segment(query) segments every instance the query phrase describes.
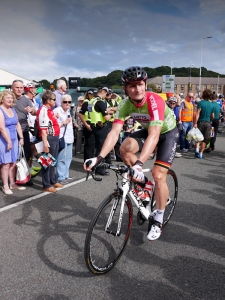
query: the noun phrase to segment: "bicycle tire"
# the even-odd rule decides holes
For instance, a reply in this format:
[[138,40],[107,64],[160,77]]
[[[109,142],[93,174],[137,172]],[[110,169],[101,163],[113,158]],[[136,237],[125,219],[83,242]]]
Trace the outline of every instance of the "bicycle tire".
[[[178,190],[178,182],[177,177],[174,171],[170,169],[167,174],[167,183],[169,191],[169,195],[170,199],[168,199],[167,204],[165,208],[163,220],[163,227],[165,227],[169,221],[173,213],[177,202]],[[151,201],[151,207],[152,213],[156,208],[156,202],[154,198],[154,193],[153,193]]]
[[[84,256],[86,264],[88,268],[93,274],[98,275],[104,274],[111,270],[116,264],[120,258],[124,250],[129,239],[131,229],[132,225],[133,213],[133,207],[131,202],[129,198],[127,197],[125,202],[122,221],[121,227],[121,231],[119,236],[114,235],[117,228],[121,202],[122,192],[114,192],[105,199],[99,206],[96,211],[96,212],[89,225],[86,236],[84,250]],[[110,227],[107,233],[105,229],[113,203],[115,205],[115,209]]]

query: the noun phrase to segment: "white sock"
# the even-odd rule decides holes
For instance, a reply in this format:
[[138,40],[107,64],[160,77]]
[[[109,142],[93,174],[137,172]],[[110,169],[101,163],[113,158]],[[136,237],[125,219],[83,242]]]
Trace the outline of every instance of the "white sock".
[[162,224],[163,224],[163,217],[165,209],[161,210],[157,209],[156,216],[155,214],[154,220]]

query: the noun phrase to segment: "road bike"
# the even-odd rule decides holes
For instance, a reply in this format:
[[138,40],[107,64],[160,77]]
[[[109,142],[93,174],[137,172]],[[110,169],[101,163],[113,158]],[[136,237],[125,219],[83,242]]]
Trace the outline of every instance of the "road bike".
[[[155,184],[153,184],[150,201],[145,203],[136,192],[135,189],[136,184],[130,179],[132,170],[130,167],[123,165],[115,165],[103,163],[102,166],[115,172],[116,176],[116,188],[113,193],[104,199],[97,209],[89,225],[85,240],[84,253],[85,261],[88,268],[92,273],[97,275],[104,274],[111,270],[116,264],[120,258],[128,242],[133,222],[133,204],[138,208],[137,219],[138,225],[141,225],[148,221],[148,231],[149,231],[153,223],[156,210],[156,203],[154,195]],[[163,222],[163,227],[165,227],[172,215],[176,206],[178,191],[178,182],[177,177],[174,171],[170,169],[167,175],[167,182],[169,190],[169,197],[166,205]],[[91,174],[94,180],[103,180],[100,178],[96,177],[94,169]]]

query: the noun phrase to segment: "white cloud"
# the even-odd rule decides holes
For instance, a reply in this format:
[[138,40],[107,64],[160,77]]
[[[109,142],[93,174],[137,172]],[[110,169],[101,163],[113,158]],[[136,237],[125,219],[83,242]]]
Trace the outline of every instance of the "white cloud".
[[39,80],[44,78],[51,80],[64,76],[94,77],[108,74],[113,70],[113,66],[121,70],[131,65],[139,64],[143,66],[156,67],[162,65],[170,65],[171,61],[176,61],[176,67],[189,66],[191,60],[197,68],[200,63],[200,50],[202,37],[213,35],[213,40],[204,41],[203,54],[203,65],[209,69],[225,74],[225,59],[223,54],[225,45],[225,27],[223,14],[224,8],[223,0],[194,0],[184,1],[168,0],[165,7],[160,5],[161,1],[151,0],[153,1],[117,0],[47,0],[38,0],[34,2],[29,0],[8,0],[1,4],[0,18],[1,34],[2,47],[0,47],[0,68],[7,70],[22,76]]

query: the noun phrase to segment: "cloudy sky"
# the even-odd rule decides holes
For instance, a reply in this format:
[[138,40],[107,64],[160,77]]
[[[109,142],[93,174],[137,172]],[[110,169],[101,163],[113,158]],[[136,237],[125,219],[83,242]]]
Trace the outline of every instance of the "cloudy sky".
[[[1,0],[0,19],[1,36],[0,59],[0,68],[26,78],[37,80],[46,79],[50,81],[62,77],[77,76],[90,78],[105,75],[115,70],[122,70],[132,65],[148,66],[153,68],[159,66],[188,67],[192,64],[199,68],[202,54],[202,66],[225,75],[225,0],[102,0]],[[212,35],[211,39],[201,39]]]

